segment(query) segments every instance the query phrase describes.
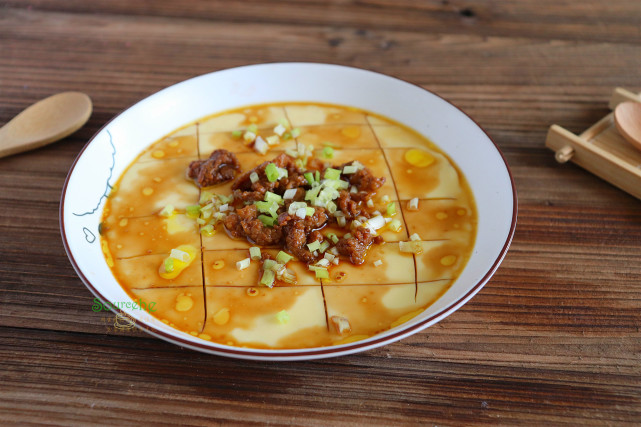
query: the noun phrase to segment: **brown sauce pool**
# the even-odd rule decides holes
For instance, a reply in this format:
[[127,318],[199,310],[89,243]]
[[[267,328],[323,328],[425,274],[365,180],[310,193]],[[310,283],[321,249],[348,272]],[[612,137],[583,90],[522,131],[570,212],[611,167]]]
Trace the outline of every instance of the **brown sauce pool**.
[[[133,300],[153,305],[152,315],[174,328],[202,339],[232,346],[269,349],[293,349],[335,345],[364,339],[399,325],[419,314],[443,295],[460,274],[473,249],[476,232],[477,215],[472,194],[464,177],[450,159],[428,139],[389,119],[355,108],[323,104],[289,103],[252,106],[209,116],[176,131],[151,145],[134,161],[120,178],[103,211],[101,243],[106,259],[116,279]],[[261,271],[257,262],[251,261],[247,268],[238,271],[236,263],[249,257],[249,242],[229,237],[220,223],[211,232],[203,233],[201,224],[187,212],[189,206],[198,205],[204,192],[231,195],[231,182],[202,190],[186,177],[185,172],[191,161],[207,158],[214,149],[224,148],[236,154],[244,172],[281,153],[297,149],[300,142],[318,158],[327,154],[327,147],[332,147],[332,159],[325,159],[336,166],[356,159],[385,181],[372,201],[383,216],[398,220],[401,229],[395,231],[387,225],[378,231],[386,243],[370,246],[363,265],[356,266],[343,259],[328,268],[329,278],[320,280],[305,264],[293,259],[286,266],[296,274],[296,284],[277,282],[273,289],[259,284]],[[195,248],[196,254],[190,264],[174,277],[162,277],[158,270],[173,250],[185,245]],[[275,128],[284,120],[290,138],[282,137],[263,156],[242,139],[249,128],[264,138],[275,135]],[[276,256],[279,248],[261,248],[262,252]],[[395,203],[395,215],[385,211],[389,203]],[[412,240],[414,253],[401,251]],[[321,230],[336,233],[339,237],[350,230]],[[411,199],[418,199],[416,209],[410,206]]]

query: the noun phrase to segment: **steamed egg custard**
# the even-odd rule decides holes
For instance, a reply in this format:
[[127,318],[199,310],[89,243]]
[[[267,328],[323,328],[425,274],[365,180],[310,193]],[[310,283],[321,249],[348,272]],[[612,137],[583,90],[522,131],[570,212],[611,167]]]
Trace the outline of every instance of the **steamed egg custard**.
[[196,337],[229,346],[269,349],[293,349],[336,345],[365,339],[399,325],[420,314],[446,292],[464,268],[474,245],[477,217],[473,198],[465,179],[452,161],[429,140],[395,121],[355,108],[324,104],[288,103],[252,106],[209,116],[179,129],[151,145],[128,168],[114,187],[104,208],[100,240],[107,264],[132,299],[155,303],[152,314],[167,325]]

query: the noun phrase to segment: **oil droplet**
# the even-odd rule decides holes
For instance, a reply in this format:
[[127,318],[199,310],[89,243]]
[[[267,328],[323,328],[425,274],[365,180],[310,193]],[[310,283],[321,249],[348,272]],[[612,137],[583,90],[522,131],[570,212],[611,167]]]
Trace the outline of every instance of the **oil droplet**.
[[128,219],[126,218],[124,218],[120,220],[119,225],[119,226],[123,227],[127,226],[128,222]]
[[247,289],[246,292],[248,296],[257,296],[258,294],[258,290],[250,287],[250,288]]
[[116,245],[117,249],[122,249],[122,245],[120,244],[118,244]]
[[177,153],[179,153],[179,154],[183,152],[183,150],[184,149],[181,148],[177,149]]
[[144,224],[146,226],[148,226],[149,225],[149,221],[145,221]]
[[197,332],[193,331],[189,332],[191,334],[189,335],[196,336],[199,334]]
[[251,123],[255,123],[258,122],[258,118],[256,116],[252,116],[247,120]]
[[457,258],[456,256],[452,255],[448,255],[441,258],[440,263],[444,266],[450,266],[454,264],[456,262]]
[[169,145],[169,146],[173,148],[177,147],[179,144],[179,142],[175,140],[173,140],[167,144]]
[[465,216],[467,213],[468,212],[464,209],[458,209],[457,212],[458,215],[461,216]]
[[219,325],[223,325],[227,324],[230,318],[230,313],[228,308],[222,308],[214,315],[213,319],[215,324]]
[[233,346],[234,344],[234,342],[232,341],[228,341],[226,344],[229,346]]
[[140,236],[144,236],[144,232],[140,232],[139,234]]
[[169,321],[166,319],[161,319],[161,323],[162,322],[166,324],[169,324]]
[[146,196],[150,196],[154,191],[153,189],[149,187],[145,187],[142,191],[142,194]]
[[157,159],[160,159],[164,157],[165,155],[164,151],[160,150],[155,150],[157,151],[153,151],[151,155],[153,155],[151,156]]
[[212,268],[216,270],[218,270],[222,269],[225,265],[225,264],[224,260],[217,260],[212,263]]
[[364,296],[361,300],[362,303],[366,303],[367,302],[367,298],[365,297]]
[[211,340],[211,336],[207,334],[203,333],[202,333],[197,336],[200,338],[206,340]]
[[341,132],[343,135],[349,138],[355,139],[357,138],[361,135],[361,131],[360,127],[354,126],[350,126],[342,129]]
[[183,294],[177,295],[175,307],[176,311],[183,312],[188,311],[193,307],[194,303],[193,299],[190,297]]
[[134,207],[129,207],[129,211],[132,212],[134,211]]
[[438,220],[443,220],[447,218],[448,218],[448,214],[444,212],[437,212],[436,215],[435,215]]
[[407,162],[412,165],[418,167],[426,167],[432,164],[436,159],[429,153],[423,150],[413,148],[406,151],[404,157]]
[[161,177],[157,177],[153,178],[153,180],[154,182],[159,183],[163,180],[162,179]]

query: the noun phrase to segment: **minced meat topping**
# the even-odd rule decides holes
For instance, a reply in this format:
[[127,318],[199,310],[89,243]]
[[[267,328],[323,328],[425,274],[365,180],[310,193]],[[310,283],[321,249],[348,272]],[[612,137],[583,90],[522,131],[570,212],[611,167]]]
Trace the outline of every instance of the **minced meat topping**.
[[[219,210],[213,217],[223,223],[228,234],[234,238],[244,238],[255,245],[281,248],[305,263],[312,264],[333,256],[343,255],[353,264],[362,264],[369,245],[383,242],[374,231],[387,223],[380,213],[373,210],[370,200],[386,179],[375,177],[368,168],[356,161],[334,166],[312,157],[299,158],[283,153],[238,176],[232,184],[232,197],[226,200],[215,199]],[[225,150],[216,150],[205,162],[194,162],[190,165],[189,174],[202,187],[230,179],[239,168],[237,160],[233,154]],[[319,231],[327,228],[347,231],[342,237],[331,233],[324,235]],[[325,251],[334,255],[326,256]]]

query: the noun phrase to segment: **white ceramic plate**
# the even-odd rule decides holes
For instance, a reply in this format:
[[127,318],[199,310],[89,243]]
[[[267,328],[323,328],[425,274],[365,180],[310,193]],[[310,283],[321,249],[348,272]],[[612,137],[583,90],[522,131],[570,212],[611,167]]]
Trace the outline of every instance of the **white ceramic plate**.
[[63,189],[60,211],[61,234],[68,256],[79,276],[94,295],[104,301],[130,301],[129,297],[115,280],[101,252],[98,228],[106,194],[126,168],[144,148],[177,128],[204,116],[220,111],[255,104],[294,101],[320,102],[352,106],[378,113],[402,123],[429,137],[459,166],[472,188],[478,211],[478,232],[472,256],[458,279],[440,299],[421,314],[404,324],[365,340],[338,346],[292,350],[264,350],[233,347],[202,340],[172,328],[143,311],[125,307],[121,310],[134,319],[140,328],[157,337],[188,348],[218,355],[257,360],[301,360],[345,355],[378,347],[401,339],[434,324],[459,308],[477,293],[491,277],[506,254],[516,226],[517,200],[512,176],[502,154],[483,130],[463,112],[438,96],[415,85],[384,75],[364,70],[335,65],[304,63],[276,63],[248,66],[215,72],[188,80],[165,89],[139,102],[119,115],[103,127],[82,150],[71,168]]

